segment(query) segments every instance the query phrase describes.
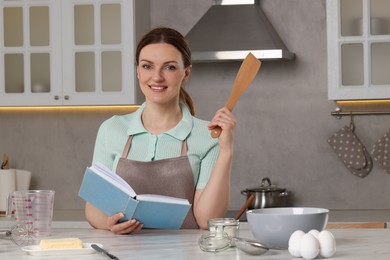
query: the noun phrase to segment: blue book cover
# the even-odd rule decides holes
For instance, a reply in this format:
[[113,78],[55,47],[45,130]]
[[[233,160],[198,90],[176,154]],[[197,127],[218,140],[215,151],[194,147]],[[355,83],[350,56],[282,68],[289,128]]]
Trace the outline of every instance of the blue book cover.
[[[95,165],[86,169],[79,191],[79,196],[101,210],[104,213],[109,216],[121,212],[126,216],[120,221],[124,221],[135,218],[144,224],[144,228],[173,229],[179,229],[181,226],[191,206],[187,200],[159,195],[150,195],[148,194],[136,195],[129,185],[117,175],[104,167],[104,173],[100,170],[103,166],[94,167]],[[109,177],[105,176],[107,173]]]

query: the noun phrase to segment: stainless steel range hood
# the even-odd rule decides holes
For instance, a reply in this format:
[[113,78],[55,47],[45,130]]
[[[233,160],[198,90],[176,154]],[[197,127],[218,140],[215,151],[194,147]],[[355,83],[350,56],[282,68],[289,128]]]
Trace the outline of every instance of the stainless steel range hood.
[[191,48],[193,62],[239,61],[244,59],[249,51],[260,60],[294,60],[295,54],[289,51],[261,9],[259,2],[261,0],[213,0],[213,4],[205,14],[195,25],[186,36]]

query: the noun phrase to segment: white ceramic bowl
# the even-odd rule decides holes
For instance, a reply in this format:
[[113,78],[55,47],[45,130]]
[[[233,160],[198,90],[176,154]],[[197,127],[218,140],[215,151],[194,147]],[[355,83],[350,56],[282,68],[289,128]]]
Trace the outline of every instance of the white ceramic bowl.
[[320,231],[324,229],[327,223],[328,219],[329,210],[322,208],[296,207],[286,207],[282,208],[268,208],[248,210],[246,214],[249,227],[256,240],[261,243],[270,248],[279,249],[287,249],[289,239],[292,233],[297,230],[301,230],[305,232],[308,232],[313,229]]

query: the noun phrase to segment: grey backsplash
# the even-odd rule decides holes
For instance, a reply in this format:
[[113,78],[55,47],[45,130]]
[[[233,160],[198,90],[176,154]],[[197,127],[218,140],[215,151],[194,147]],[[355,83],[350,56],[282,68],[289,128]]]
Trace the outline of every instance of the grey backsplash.
[[[326,142],[329,136],[345,125],[349,124],[349,118],[336,119],[329,114],[336,107],[332,101],[327,100],[327,66],[325,1],[289,0],[261,0],[264,10],[289,49],[296,54],[296,60],[291,62],[263,62],[259,74],[237,104],[234,111],[238,121],[235,144],[230,209],[239,209],[246,199],[239,191],[259,185],[263,177],[269,177],[273,183],[288,190],[292,194],[291,205],[327,207],[333,209],[390,209],[390,176],[375,163],[372,172],[364,179],[352,176]],[[55,209],[82,209],[84,204],[77,194],[84,170],[91,162],[95,137],[98,127],[103,120],[110,117],[112,113],[94,112],[52,112],[36,113],[0,112],[0,153],[7,153],[11,159],[11,167],[33,171],[32,189],[56,189]],[[195,101],[198,117],[210,120],[216,109],[223,106],[230,93],[240,63],[219,63],[215,64],[194,64],[191,78],[187,88]],[[151,0],[151,25],[156,26],[162,25],[174,27],[185,34],[208,8],[212,1],[169,0],[165,1]],[[355,116],[356,133],[369,150],[376,140],[389,130],[389,116]]]

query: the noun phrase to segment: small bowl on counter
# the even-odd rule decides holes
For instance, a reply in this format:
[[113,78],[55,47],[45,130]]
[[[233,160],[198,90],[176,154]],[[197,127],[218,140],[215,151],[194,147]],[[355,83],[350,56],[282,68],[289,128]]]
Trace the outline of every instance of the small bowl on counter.
[[269,248],[276,249],[288,249],[288,242],[291,234],[297,230],[301,230],[304,232],[308,232],[313,229],[321,231],[325,228],[328,221],[329,210],[324,208],[296,207],[283,207],[279,208],[268,208],[248,210],[246,213],[248,224],[251,231],[256,240]]

